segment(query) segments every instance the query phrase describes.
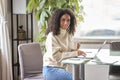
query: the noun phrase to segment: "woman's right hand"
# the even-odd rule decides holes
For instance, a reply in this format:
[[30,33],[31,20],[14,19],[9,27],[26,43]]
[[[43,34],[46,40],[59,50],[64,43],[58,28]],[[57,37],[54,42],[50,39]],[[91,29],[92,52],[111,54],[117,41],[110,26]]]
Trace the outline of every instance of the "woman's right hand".
[[78,49],[77,52],[79,57],[80,56],[84,56],[85,58],[86,54],[86,53]]

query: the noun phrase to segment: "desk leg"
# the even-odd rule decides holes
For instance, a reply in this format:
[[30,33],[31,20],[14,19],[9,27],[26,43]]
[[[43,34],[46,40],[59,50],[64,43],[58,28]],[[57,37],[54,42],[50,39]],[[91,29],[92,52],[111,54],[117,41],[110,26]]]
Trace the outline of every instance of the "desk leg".
[[[84,75],[84,64],[80,64],[78,65],[78,64],[73,64],[73,67],[72,68],[74,69],[72,71],[73,71],[73,80],[79,80],[79,78],[82,80],[84,80],[84,77],[85,75]],[[79,73],[79,72],[81,72]],[[80,68],[80,69],[79,69]],[[80,75],[79,75],[80,74]],[[80,77],[79,77],[80,76]]]
[[80,64],[79,67],[80,65],[80,71],[79,69],[80,73],[80,79],[83,80],[84,80],[84,75],[85,77],[84,72],[84,64]]
[[73,80],[79,80],[79,65],[77,64],[73,64],[72,67],[73,71],[72,69],[73,73]]

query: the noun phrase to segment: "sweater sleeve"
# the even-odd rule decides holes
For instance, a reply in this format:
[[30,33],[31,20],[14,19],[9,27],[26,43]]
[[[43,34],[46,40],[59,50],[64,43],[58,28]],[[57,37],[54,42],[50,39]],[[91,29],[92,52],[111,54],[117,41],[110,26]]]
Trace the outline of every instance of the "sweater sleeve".
[[[64,59],[69,57],[73,57],[77,56],[77,51],[67,51],[62,48],[59,43],[56,39],[57,38],[52,37],[52,47],[51,45],[52,49],[52,55],[53,59],[59,62]],[[71,46],[72,46],[72,45],[71,44]]]

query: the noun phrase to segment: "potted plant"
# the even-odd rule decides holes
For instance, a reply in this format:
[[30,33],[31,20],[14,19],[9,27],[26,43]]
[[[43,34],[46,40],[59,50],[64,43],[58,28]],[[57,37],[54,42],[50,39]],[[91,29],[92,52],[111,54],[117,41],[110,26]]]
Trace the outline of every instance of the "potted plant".
[[[38,26],[40,26],[40,31],[37,38],[36,37],[35,41],[39,42],[44,45],[44,43],[46,39],[46,38],[45,34],[48,20],[51,15],[52,12],[57,9],[62,8],[67,8],[72,9],[75,13],[77,17],[77,20],[83,21],[82,11],[83,13],[83,7],[79,4],[83,1],[81,0],[29,0],[29,2],[26,9],[32,12],[33,11],[35,12],[36,18],[38,22]],[[45,50],[44,46],[42,46],[42,49]]]

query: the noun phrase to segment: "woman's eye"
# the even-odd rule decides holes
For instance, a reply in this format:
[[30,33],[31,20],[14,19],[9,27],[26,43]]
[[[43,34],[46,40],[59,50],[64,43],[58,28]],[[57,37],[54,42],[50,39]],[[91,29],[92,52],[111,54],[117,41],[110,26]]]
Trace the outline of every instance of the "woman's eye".
[[65,19],[62,19],[62,21],[65,21]]
[[71,21],[69,20],[68,18],[67,22]]

